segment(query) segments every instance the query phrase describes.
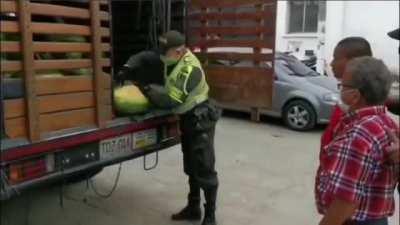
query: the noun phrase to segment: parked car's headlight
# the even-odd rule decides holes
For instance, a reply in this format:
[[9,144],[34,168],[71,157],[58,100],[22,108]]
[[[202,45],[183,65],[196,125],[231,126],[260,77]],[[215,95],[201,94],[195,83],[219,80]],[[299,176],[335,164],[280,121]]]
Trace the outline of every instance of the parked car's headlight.
[[323,95],[323,100],[327,102],[331,102],[336,103],[339,101],[338,95],[337,95],[333,93],[328,93]]

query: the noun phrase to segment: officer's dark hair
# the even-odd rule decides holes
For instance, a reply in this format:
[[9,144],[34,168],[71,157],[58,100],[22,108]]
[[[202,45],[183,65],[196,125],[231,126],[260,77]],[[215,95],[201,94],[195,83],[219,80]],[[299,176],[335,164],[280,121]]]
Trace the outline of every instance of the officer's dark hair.
[[349,59],[365,56],[372,56],[372,52],[370,44],[365,38],[359,37],[350,37],[343,39],[338,43],[336,48],[341,48],[345,50],[346,57]]

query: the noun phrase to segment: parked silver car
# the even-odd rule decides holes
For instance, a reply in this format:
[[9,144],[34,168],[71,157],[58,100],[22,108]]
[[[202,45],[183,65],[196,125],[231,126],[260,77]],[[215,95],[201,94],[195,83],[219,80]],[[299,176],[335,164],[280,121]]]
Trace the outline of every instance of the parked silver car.
[[289,128],[302,131],[311,129],[317,124],[324,124],[329,122],[333,107],[337,104],[339,98],[338,83],[336,78],[324,76],[318,73],[306,66],[295,57],[282,53],[276,53],[275,58],[275,76],[272,105],[272,109],[268,111],[264,111],[261,113],[273,116],[281,117]]

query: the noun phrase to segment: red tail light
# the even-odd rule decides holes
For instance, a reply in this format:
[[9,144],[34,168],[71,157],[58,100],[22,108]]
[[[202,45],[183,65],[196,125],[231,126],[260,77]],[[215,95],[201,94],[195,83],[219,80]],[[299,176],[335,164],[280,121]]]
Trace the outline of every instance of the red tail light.
[[10,184],[15,184],[19,183],[46,175],[48,173],[54,170],[54,157],[49,156],[45,157],[45,156],[37,158],[26,160],[21,162],[17,162],[9,165],[9,180]]

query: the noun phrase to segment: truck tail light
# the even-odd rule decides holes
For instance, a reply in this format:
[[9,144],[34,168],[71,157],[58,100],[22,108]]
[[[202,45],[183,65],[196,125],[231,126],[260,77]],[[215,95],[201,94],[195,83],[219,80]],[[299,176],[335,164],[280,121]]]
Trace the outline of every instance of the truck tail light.
[[9,180],[10,184],[15,184],[19,183],[36,178],[41,177],[53,171],[54,171],[54,157],[51,153],[50,155],[31,159],[20,162],[13,163],[9,165]]

